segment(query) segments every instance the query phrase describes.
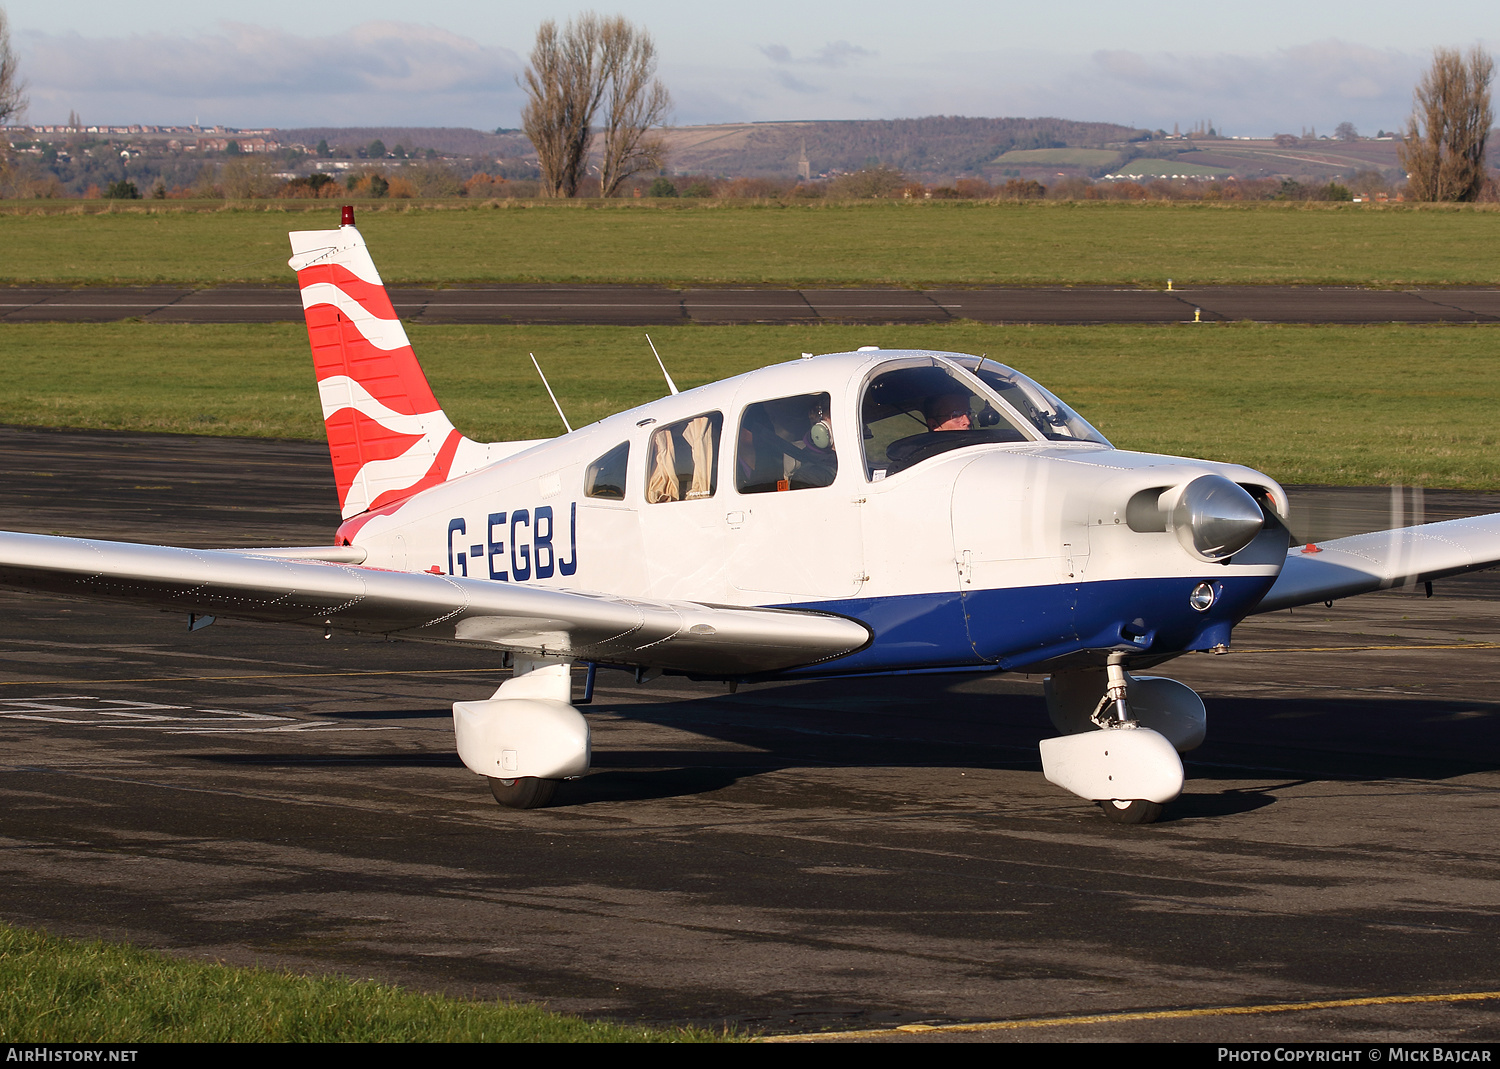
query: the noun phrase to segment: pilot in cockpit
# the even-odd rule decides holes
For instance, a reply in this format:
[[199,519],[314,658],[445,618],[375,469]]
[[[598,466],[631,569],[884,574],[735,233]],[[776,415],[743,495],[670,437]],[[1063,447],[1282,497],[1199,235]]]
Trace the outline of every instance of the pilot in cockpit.
[[966,431],[972,428],[971,406],[970,404],[971,394],[954,392],[934,396],[928,399],[923,409],[928,428],[930,432],[951,431]]

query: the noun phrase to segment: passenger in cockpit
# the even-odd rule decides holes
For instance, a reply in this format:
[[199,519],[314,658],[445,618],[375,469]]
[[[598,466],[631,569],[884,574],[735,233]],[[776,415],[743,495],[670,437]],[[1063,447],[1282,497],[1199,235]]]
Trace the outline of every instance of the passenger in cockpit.
[[818,456],[824,456],[832,453],[834,447],[832,429],[827,395],[820,395],[809,405],[807,417],[808,425],[798,444],[805,450],[809,450]]
[[822,393],[779,398],[753,404],[746,408],[741,420],[737,466],[737,489],[742,493],[758,493],[822,487],[833,483],[837,473],[837,458],[830,416],[830,394]]

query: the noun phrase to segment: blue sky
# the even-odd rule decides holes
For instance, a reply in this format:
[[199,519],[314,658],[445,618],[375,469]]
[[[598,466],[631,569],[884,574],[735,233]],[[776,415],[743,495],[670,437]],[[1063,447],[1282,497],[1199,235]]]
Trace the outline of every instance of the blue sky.
[[[761,0],[729,10],[714,4],[640,0],[595,10],[623,15],[654,33],[678,123],[821,118],[896,118],[935,114],[1055,116],[1167,128],[1208,120],[1229,134],[1326,131],[1347,120],[1366,133],[1399,125],[1409,113],[1412,87],[1436,46],[1487,46],[1496,9],[1468,0],[1425,11],[1407,0],[1338,5],[1272,0],[1223,8],[1171,0],[1148,6],[1089,0],[1063,5],[954,1],[939,5]],[[238,126],[389,125],[517,126],[522,97],[515,82],[542,19],[565,19],[585,8],[557,3],[459,0],[427,7],[371,0],[350,6],[271,0],[235,7],[162,1],[126,6],[116,0],[2,0],[30,90],[30,121],[59,122],[74,108],[86,122],[219,123]]]

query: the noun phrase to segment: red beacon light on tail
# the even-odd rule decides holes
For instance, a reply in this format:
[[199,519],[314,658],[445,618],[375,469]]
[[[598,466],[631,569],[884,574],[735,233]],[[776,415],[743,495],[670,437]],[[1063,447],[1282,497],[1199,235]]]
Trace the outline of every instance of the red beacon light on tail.
[[341,211],[341,226],[354,226],[354,207],[351,205],[343,205]]

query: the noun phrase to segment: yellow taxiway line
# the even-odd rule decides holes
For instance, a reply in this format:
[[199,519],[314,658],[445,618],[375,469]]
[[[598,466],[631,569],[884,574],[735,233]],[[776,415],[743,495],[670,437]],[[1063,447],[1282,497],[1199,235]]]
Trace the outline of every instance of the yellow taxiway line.
[[1189,1009],[1142,1011],[938,1025],[912,1024],[883,1029],[767,1036],[758,1038],[758,1042],[811,1042],[870,1039],[940,1033],[975,1033],[1145,1021],[1158,1021],[1225,1016],[1244,1016],[1370,1006],[1500,1000],[1500,991],[1419,995],[1397,995],[1242,1006],[1209,1007]]

